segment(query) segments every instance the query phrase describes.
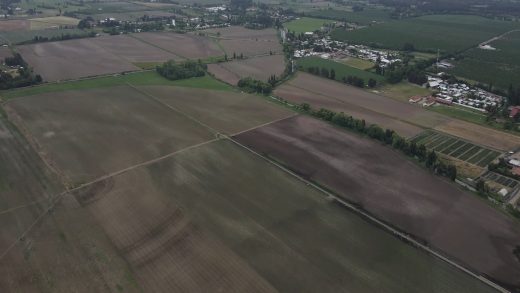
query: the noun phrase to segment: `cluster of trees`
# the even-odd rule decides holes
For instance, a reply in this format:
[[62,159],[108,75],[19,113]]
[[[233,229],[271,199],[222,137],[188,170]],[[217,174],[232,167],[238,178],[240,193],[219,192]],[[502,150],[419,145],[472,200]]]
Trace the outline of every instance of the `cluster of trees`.
[[275,86],[278,80],[276,77],[276,75],[271,75],[268,79],[268,83],[273,87]]
[[435,173],[450,178],[448,179],[455,180],[457,175],[457,170],[455,166],[442,162],[434,151],[428,151],[423,144],[418,145],[414,142],[409,142],[394,131],[389,129],[384,129],[379,126],[374,124],[367,126],[365,120],[361,119],[357,119],[347,115],[342,112],[338,113],[325,109],[313,110],[309,104],[304,103],[300,105],[300,109],[305,112],[320,119],[330,122],[341,127],[347,128],[366,135],[398,150],[408,156],[415,158],[424,163],[426,167]]
[[507,95],[509,105],[520,105],[520,86],[519,86],[515,89],[512,84],[510,84]]
[[238,81],[238,87],[245,91],[249,93],[258,93],[266,95],[271,93],[272,92],[272,88],[271,84],[257,80],[254,79],[250,77],[246,77],[248,78],[243,78]]
[[198,62],[190,60],[179,63],[175,63],[175,61],[171,60],[161,65],[156,67],[156,71],[161,75],[168,79],[172,80],[187,79],[187,78],[204,76],[208,65],[203,64],[200,60]]
[[25,41],[18,43],[18,45],[29,44],[45,42],[50,42],[66,40],[83,38],[94,37],[96,36],[96,32],[91,31],[93,32],[83,33],[69,33],[53,36],[52,37],[36,36],[33,39]]
[[426,68],[433,64],[434,60],[425,60],[417,62],[413,65],[409,65],[407,61],[402,63],[398,62],[393,63],[389,65],[385,68],[382,67],[379,62],[376,62],[375,70],[378,75],[384,75],[388,82],[393,84],[401,82],[405,78],[409,81],[421,85],[427,82],[427,77],[425,71]]
[[7,89],[27,86],[35,84],[42,82],[42,77],[39,75],[34,75],[32,70],[30,69],[25,61],[19,53],[15,53],[12,57],[5,58],[4,63],[9,66],[19,66],[15,75],[14,76],[8,72],[0,71],[0,89]]
[[309,73],[323,77],[335,80],[336,74],[334,69],[329,70],[328,68],[322,67],[323,68],[316,67],[310,66],[312,67],[307,67],[306,70]]
[[[346,77],[341,78],[343,79],[341,80],[345,83],[358,87],[363,88],[365,84],[365,80],[356,76],[350,76],[350,75]],[[373,87],[376,85],[374,84],[372,87]],[[375,81],[374,79],[373,81]]]

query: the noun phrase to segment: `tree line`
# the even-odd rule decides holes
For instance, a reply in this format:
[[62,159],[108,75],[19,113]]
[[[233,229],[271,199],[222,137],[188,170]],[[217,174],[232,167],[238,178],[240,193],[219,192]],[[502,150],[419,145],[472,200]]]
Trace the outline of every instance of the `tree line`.
[[208,65],[203,64],[200,60],[196,62],[197,61],[190,60],[178,63],[173,60],[169,60],[163,64],[156,67],[156,71],[161,75],[166,78],[170,80],[176,80],[204,76]]
[[410,141],[399,135],[394,130],[388,129],[384,129],[375,124],[367,125],[364,119],[357,119],[342,112],[338,113],[327,109],[321,108],[318,110],[313,110],[309,104],[303,102],[299,107],[302,111],[313,116],[341,127],[355,131],[390,146],[408,156],[416,159],[434,173],[448,178],[453,181],[457,178],[457,170],[456,166],[442,162],[434,150],[427,150],[425,145]]
[[85,33],[67,33],[59,35],[49,37],[43,36],[34,36],[32,39],[24,41],[17,43],[19,45],[38,43],[59,41],[75,39],[94,37],[96,36],[96,32],[92,31],[91,32]]
[[239,80],[237,86],[238,84],[238,87],[246,92],[251,93],[258,93],[266,95],[271,93],[272,91],[272,85],[269,83],[263,82],[259,80],[254,79],[250,77],[246,77]]

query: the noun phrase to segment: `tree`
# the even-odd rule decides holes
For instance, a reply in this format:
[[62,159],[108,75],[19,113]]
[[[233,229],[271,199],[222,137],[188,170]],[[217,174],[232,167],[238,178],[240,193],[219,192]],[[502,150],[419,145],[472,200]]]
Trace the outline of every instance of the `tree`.
[[377,81],[375,79],[371,78],[368,80],[368,86],[371,88],[373,88],[377,85]]
[[321,72],[320,73],[322,77],[329,78],[329,72],[327,68],[321,68]]
[[312,109],[311,108],[309,104],[307,103],[302,103],[301,106],[300,106],[303,111],[308,112]]
[[336,77],[335,71],[336,70],[332,69],[330,71],[330,79],[335,80],[335,75]]
[[435,151],[431,150],[433,151],[428,152],[425,164],[426,164],[426,167],[430,168],[434,167],[434,166],[437,161],[437,156],[435,152]]
[[456,181],[455,180],[457,176],[457,168],[453,165],[448,165],[447,167],[446,176],[452,180],[452,181]]
[[402,50],[406,52],[410,52],[415,51],[415,48],[413,44],[408,42],[403,45]]

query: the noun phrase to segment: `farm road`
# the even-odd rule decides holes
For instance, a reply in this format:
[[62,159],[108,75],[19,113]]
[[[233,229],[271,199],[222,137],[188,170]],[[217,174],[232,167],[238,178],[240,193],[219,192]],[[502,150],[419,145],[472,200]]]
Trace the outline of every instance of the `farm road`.
[[496,36],[484,42],[480,43],[477,47],[486,45],[492,42],[500,39],[511,33],[518,32],[520,32],[520,29],[515,29],[510,31],[509,31],[502,34],[498,36]]

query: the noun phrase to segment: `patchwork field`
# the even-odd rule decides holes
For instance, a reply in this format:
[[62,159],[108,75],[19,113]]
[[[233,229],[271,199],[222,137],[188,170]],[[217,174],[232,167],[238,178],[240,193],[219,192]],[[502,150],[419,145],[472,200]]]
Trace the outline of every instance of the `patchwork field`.
[[378,143],[341,130],[323,122],[302,115],[275,123],[238,135],[237,140],[259,152],[282,163],[302,176],[332,190],[345,199],[356,204],[377,217],[386,221],[472,268],[510,287],[519,287],[520,264],[514,258],[512,251],[520,241],[520,229],[517,223],[473,195],[462,190],[408,161],[400,154]]
[[19,127],[26,129],[39,145],[40,151],[59,169],[67,182],[75,185],[145,161],[157,158],[188,147],[214,139],[217,132],[232,134],[291,115],[289,111],[271,104],[256,96],[226,91],[214,91],[182,87],[158,86],[143,86],[138,88],[122,85],[121,86],[75,91],[50,92],[12,99],[6,105],[6,110]]
[[202,31],[202,32],[216,39],[221,47],[230,58],[234,53],[238,56],[242,54],[247,57],[260,56],[258,55],[280,54],[284,52],[278,37],[278,33],[275,29],[252,30],[241,27],[231,26],[232,27],[210,29]]
[[355,12],[343,10],[329,9],[323,9],[321,10],[316,10],[308,12],[307,15],[317,17],[342,21],[346,20],[348,22],[353,23],[357,23],[361,25],[371,25],[371,24],[389,21],[391,20],[389,11],[387,11],[380,9],[364,9],[363,11]]
[[224,54],[219,48],[215,42],[208,38],[207,38],[192,34],[182,34],[166,32],[144,32],[146,33],[133,34],[132,36],[152,46],[155,46],[172,53],[183,58],[194,59],[203,59],[215,56],[223,56]]
[[439,153],[484,168],[501,154],[497,151],[479,146],[458,138],[440,133],[430,131],[426,131],[411,140],[419,144],[424,144],[428,149],[432,149]]
[[42,30],[24,30],[8,31],[0,32],[0,44],[21,44],[32,40],[36,37],[48,37],[46,38],[58,37],[65,34],[83,35],[86,36],[91,32],[87,30],[73,29],[44,29]]
[[229,62],[217,63],[208,65],[208,71],[218,79],[223,81],[229,84],[236,85],[241,78],[249,77],[266,82],[270,76],[275,75],[279,77],[282,75],[285,69],[285,61],[283,55],[270,55],[246,59],[244,60],[236,60]]
[[[26,45],[17,48],[27,62],[47,81],[54,81],[139,70],[133,63],[162,62],[172,59],[181,60],[185,58],[196,59],[203,59],[224,54],[211,39],[188,34],[164,33],[142,33],[130,35],[108,36],[74,40]],[[50,62],[54,66],[47,66]]]
[[435,52],[439,49],[446,52],[452,52],[464,50],[476,46],[480,43],[506,32],[520,27],[516,22],[510,22],[493,20],[477,16],[451,15],[429,15],[415,18],[411,18],[397,21],[391,21],[381,24],[369,27],[351,31],[347,31],[343,29],[336,29],[332,34],[334,38],[350,42],[370,45],[375,44],[384,47],[394,49],[401,49],[405,43],[412,43],[416,49]]
[[315,109],[324,108],[348,114],[360,119],[365,119],[368,124],[377,124],[382,127],[392,129],[406,137],[412,137],[420,133],[423,128],[432,128],[493,149],[504,151],[514,149],[520,145],[520,137],[510,134],[456,119],[424,109],[415,105],[382,96],[327,79],[300,72],[296,77],[274,90],[276,95],[294,104],[308,103]]

